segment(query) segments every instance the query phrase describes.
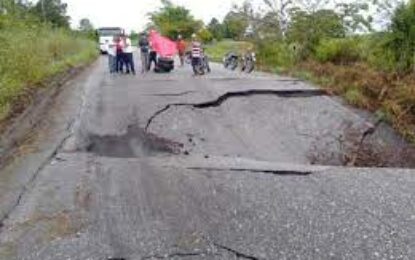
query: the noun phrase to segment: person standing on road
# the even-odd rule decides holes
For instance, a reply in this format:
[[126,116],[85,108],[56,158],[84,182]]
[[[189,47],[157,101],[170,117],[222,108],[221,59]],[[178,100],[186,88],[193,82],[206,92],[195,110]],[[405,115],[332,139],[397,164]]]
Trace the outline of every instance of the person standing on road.
[[132,44],[130,39],[128,36],[124,35],[123,37],[124,47],[123,45],[123,50],[124,62],[126,66],[126,73],[129,74],[130,74],[130,72],[135,75],[136,74],[135,70],[135,66],[134,61]]
[[185,66],[184,65],[184,63],[186,48],[186,43],[183,39],[181,35],[178,36],[177,47],[178,53],[180,60],[181,67]]
[[148,67],[148,71],[151,70],[151,66],[154,61],[154,66],[157,67],[157,52],[151,47],[151,43],[150,43],[149,60]]
[[148,71],[149,69],[149,54],[150,48],[147,34],[145,33],[143,33],[140,38],[139,43],[140,53],[142,69],[142,73],[144,73]]
[[197,75],[198,73],[196,69],[196,67],[201,65],[202,51],[202,46],[201,42],[198,41],[197,38],[196,34],[193,34],[192,37],[192,51],[191,49],[192,55],[192,65],[194,74]]
[[116,37],[112,37],[114,38],[108,43],[108,54],[109,70],[111,74],[116,72]]
[[124,53],[123,51],[124,47],[124,41],[123,41],[121,36],[118,36],[116,42],[116,72],[119,73],[123,73]]

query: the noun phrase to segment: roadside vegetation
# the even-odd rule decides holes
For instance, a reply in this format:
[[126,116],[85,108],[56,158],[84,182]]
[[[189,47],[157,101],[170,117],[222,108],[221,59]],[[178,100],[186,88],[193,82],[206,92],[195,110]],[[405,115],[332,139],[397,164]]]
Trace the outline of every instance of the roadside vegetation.
[[210,60],[218,62],[221,62],[224,56],[229,52],[241,53],[242,54],[243,52],[254,48],[254,44],[250,42],[244,41],[235,41],[230,39],[226,39],[218,42],[212,42],[207,45],[206,48],[207,55],[208,55]]
[[388,122],[410,141],[415,142],[415,1],[349,1],[332,6],[322,1],[306,0],[302,1],[278,0],[263,0],[263,6],[267,11],[258,12],[248,0],[243,5],[234,7],[221,23],[215,18],[206,26],[215,40],[208,45],[208,52],[217,61],[220,55],[232,50],[239,49],[239,54],[244,52],[243,46],[249,43],[253,44],[257,54],[259,69],[277,73],[287,74],[311,81],[335,94],[340,95],[351,105],[371,111],[380,119]]
[[66,14],[66,5],[57,0],[45,1],[44,9],[40,10],[39,4],[22,4],[21,1],[3,0],[0,6],[0,58],[0,122],[12,117],[17,107],[21,107],[30,103],[30,96],[38,89],[42,87],[44,81],[71,68],[77,67],[89,63],[97,57],[97,50],[92,26],[87,19],[81,20],[80,31],[69,30],[69,23]]

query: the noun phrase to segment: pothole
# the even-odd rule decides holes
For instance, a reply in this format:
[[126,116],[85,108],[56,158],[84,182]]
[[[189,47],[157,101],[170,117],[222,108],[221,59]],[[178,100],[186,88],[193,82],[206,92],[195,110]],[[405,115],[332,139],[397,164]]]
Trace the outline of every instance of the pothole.
[[127,128],[127,132],[122,135],[106,135],[102,136],[91,134],[88,135],[88,141],[85,150],[96,155],[105,157],[126,158],[133,158],[151,156],[162,153],[167,154],[180,154],[183,147],[183,144],[164,138],[159,137],[151,133],[147,133],[141,128],[136,125],[132,125]]

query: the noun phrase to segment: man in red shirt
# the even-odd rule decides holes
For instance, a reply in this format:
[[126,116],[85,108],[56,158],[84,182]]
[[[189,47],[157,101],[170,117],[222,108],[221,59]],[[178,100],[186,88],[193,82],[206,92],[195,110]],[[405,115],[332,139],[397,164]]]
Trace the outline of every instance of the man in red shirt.
[[184,61],[186,49],[186,43],[183,39],[181,35],[178,36],[177,47],[180,60],[181,66],[184,66]]
[[119,73],[123,73],[124,58],[124,54],[123,50],[125,45],[124,44],[124,40],[123,42],[122,36],[118,36],[116,40],[116,72]]

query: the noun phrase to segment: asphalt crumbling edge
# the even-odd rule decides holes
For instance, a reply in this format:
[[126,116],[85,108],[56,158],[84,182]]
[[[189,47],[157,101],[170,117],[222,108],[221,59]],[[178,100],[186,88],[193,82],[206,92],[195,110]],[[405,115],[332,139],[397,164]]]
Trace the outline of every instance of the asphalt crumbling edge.
[[358,146],[356,150],[353,154],[352,159],[348,162],[346,166],[350,166],[354,167],[364,144],[365,140],[369,137],[375,134],[378,129],[382,123],[383,121],[383,119],[379,119],[373,125],[369,127],[363,132],[359,141]]
[[[30,186],[35,182],[42,170],[46,168],[50,162],[51,161],[55,158],[58,153],[58,152],[72,135],[72,133],[68,133],[61,139],[50,153],[42,163],[35,171],[27,183],[23,185],[18,195],[16,200],[12,205],[0,219],[0,233],[1,233],[4,226],[4,222],[8,220],[15,209],[20,205],[22,201],[24,196],[29,189]],[[68,124],[68,130],[72,128],[73,122],[72,122]]]
[[275,95],[284,98],[300,98],[329,95],[327,91],[320,89],[299,89],[281,90],[259,89],[251,89],[251,90],[231,92],[227,92],[214,100],[198,103],[174,103],[168,104],[164,107],[156,112],[148,119],[145,127],[145,131],[147,132],[153,121],[160,115],[168,110],[173,107],[191,107],[197,109],[202,109],[221,106],[220,105],[226,101],[231,98],[238,97],[245,97],[257,95]]
[[[66,125],[63,130],[64,134],[56,140],[55,145],[50,149],[48,149],[48,154],[45,156],[43,161],[35,168],[28,181],[21,186],[22,187],[18,193],[16,201],[13,203],[11,205],[0,218],[0,234],[2,233],[4,226],[5,222],[9,219],[11,215],[14,211],[21,203],[25,195],[29,190],[30,186],[34,184],[37,179],[39,175],[57,155],[62,148],[65,144],[74,134],[74,128],[76,121],[80,118],[82,109],[85,105],[86,100],[81,101],[81,107],[73,118],[66,122]],[[91,62],[91,65],[82,66],[77,69],[74,74],[72,74],[57,86],[59,88],[55,88],[55,92],[52,97],[53,101],[61,92],[61,90],[68,86],[65,84],[71,84],[71,80],[75,79],[91,66],[95,62]],[[85,98],[85,92],[82,96],[84,100]],[[82,90],[84,92],[86,91],[83,88]]]

